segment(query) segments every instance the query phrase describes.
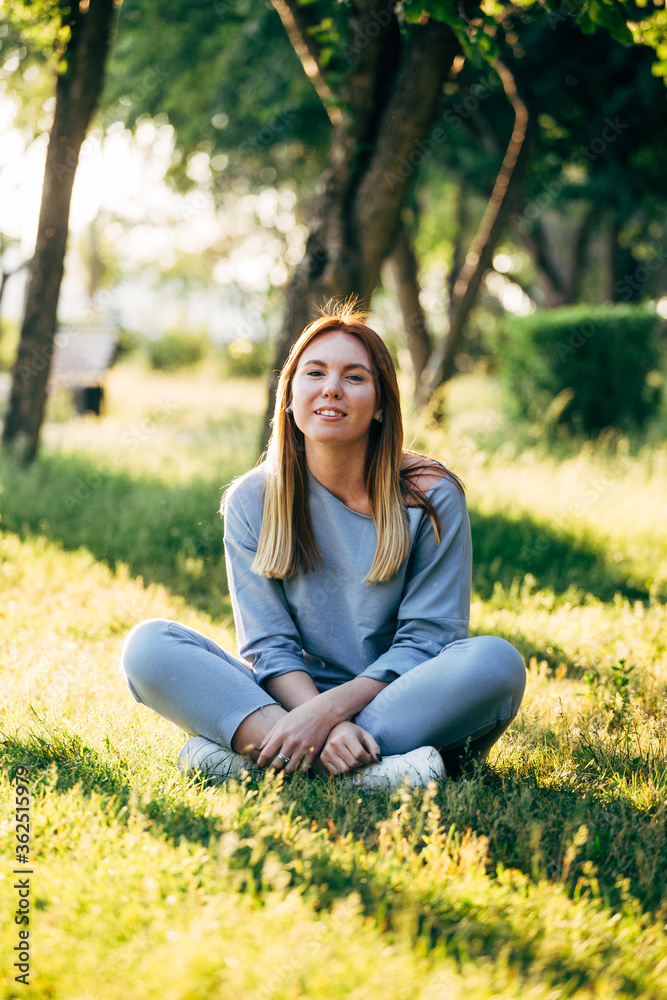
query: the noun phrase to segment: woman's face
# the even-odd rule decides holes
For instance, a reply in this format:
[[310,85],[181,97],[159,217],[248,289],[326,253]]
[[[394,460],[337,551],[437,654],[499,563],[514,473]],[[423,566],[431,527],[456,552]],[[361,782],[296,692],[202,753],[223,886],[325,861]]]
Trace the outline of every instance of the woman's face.
[[359,338],[338,329],[317,335],[304,349],[299,359],[293,379],[291,403],[295,422],[307,440],[331,446],[351,446],[367,440],[372,420],[380,418],[382,410],[378,408],[371,360],[365,345]]

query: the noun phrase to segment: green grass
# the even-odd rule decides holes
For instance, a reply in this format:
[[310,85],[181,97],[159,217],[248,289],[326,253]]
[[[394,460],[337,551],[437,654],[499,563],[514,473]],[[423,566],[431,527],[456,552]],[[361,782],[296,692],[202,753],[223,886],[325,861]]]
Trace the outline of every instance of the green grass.
[[219,383],[214,374],[163,375],[124,365],[111,372],[108,413],[100,420],[72,418],[63,399],[53,401],[41,460],[27,472],[0,458],[0,629],[2,852],[2,911],[13,915],[18,900],[10,865],[16,853],[12,778],[20,764],[30,768],[32,840],[31,986],[14,983],[11,966],[19,928],[9,920],[0,929],[5,998],[198,1000],[202,998],[456,998],[663,998],[667,992],[667,613],[667,537],[664,525],[667,451],[614,438],[583,446],[561,441],[550,453],[525,427],[504,424],[492,384],[473,378],[453,383],[447,429],[409,416],[410,438],[445,460],[467,482],[476,557],[471,628],[508,637],[519,647],[530,668],[523,710],[486,765],[421,794],[361,797],[334,781],[252,779],[225,789],[181,779],[174,757],[183,737],[174,727],[132,702],[117,668],[120,645],[132,623],[153,615],[179,618],[234,648],[218,511],[221,487],[252,464],[264,393],[259,383]]

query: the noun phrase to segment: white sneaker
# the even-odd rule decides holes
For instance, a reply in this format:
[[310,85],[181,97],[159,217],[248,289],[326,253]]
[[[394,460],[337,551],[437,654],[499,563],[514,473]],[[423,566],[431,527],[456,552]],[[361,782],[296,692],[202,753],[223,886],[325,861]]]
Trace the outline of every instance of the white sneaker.
[[195,736],[187,741],[179,752],[177,762],[179,770],[184,774],[192,774],[198,772],[207,777],[214,777],[224,781],[238,775],[254,771],[254,761],[201,736]]
[[399,787],[404,781],[412,788],[425,788],[429,781],[441,779],[447,775],[441,756],[434,747],[424,746],[404,754],[385,756],[381,762],[368,764],[348,775],[348,780],[362,789],[391,791]]

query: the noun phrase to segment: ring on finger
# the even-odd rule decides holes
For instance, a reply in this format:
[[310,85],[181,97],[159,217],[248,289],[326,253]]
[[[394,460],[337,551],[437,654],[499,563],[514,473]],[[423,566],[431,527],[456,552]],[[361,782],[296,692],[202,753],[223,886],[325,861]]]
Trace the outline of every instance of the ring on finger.
[[286,764],[291,760],[291,757],[289,756],[284,755],[282,752],[278,752],[277,757],[281,760]]

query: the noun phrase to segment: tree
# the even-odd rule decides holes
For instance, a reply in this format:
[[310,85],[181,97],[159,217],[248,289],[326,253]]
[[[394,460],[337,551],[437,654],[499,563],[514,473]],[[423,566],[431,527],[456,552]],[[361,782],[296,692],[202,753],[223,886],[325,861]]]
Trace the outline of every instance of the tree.
[[[587,299],[611,302],[619,300],[623,275],[637,267],[632,250],[641,256],[665,239],[655,232],[665,220],[664,160],[667,153],[667,92],[655,73],[651,52],[639,45],[620,46],[605,32],[585,36],[566,18],[551,26],[546,15],[524,26],[519,18],[516,27],[522,50],[509,58],[534,116],[541,121],[533,151],[531,169],[522,192],[522,206],[512,219],[513,239],[530,253],[539,277],[541,306],[563,305]],[[547,57],[554,48],[560,53],[557,63]],[[591,267],[591,248],[596,250],[597,267]]]
[[46,400],[46,393],[56,329],[58,301],[63,272],[72,189],[81,147],[101,90],[106,56],[109,46],[114,0],[88,0],[77,7],[58,4],[52,10],[60,19],[61,32],[54,118],[47,151],[44,183],[35,252],[30,265],[25,312],[2,439],[4,446],[16,451],[25,462],[31,462],[36,456]]
[[[545,18],[576,24],[576,34],[602,27],[618,42],[632,43],[624,6],[617,0],[587,0],[564,11],[560,0],[539,4],[496,4],[488,14],[470,0],[465,6],[444,0],[391,4],[362,0],[346,2],[271,0],[286,30],[281,42],[264,7],[240,0],[212,4],[218,23],[212,23],[211,7],[192,10],[176,2],[167,9],[150,0],[138,5],[126,0],[126,33],[117,50],[126,75],[142,77],[155,32],[160,32],[167,61],[147,96],[124,89],[125,122],[137,121],[141,114],[166,113],[176,130],[177,145],[186,155],[176,167],[181,182],[188,182],[182,167],[188,155],[200,149],[214,161],[223,150],[229,163],[213,182],[220,194],[241,175],[295,177],[309,234],[304,258],[296,268],[286,294],[286,308],[273,368],[280,368],[291,343],[325,298],[355,294],[370,302],[383,261],[394,254],[406,326],[415,359],[431,356],[428,387],[452,372],[457,343],[521,186],[526,154],[526,107],[508,39],[520,14],[522,29]],[[471,253],[460,240],[451,286],[450,335],[433,353],[418,299],[418,264],[400,215],[412,188],[424,178],[424,167],[458,144],[452,130],[433,124],[442,109],[443,83],[450,92],[466,75],[475,89],[480,71],[497,79],[494,89],[504,102],[499,128],[482,123],[472,155],[479,157],[484,127],[500,151],[485,191],[487,209]],[[238,54],[250,39],[261,64],[271,67],[270,73],[250,72]],[[267,123],[277,116],[281,127],[258,143],[262,113]],[[496,73],[483,63],[495,64],[502,44],[503,58]],[[304,71],[299,82],[293,73],[297,57]],[[551,45],[550,63],[559,54]],[[263,439],[272,409],[270,399]],[[321,164],[319,186],[313,183]],[[285,45],[293,49],[290,62]]]
[[[442,139],[442,132],[429,138],[428,134],[444,83],[461,45],[451,25],[426,17],[420,23],[400,25],[395,15],[379,0],[360,0],[349,11],[344,50],[349,60],[347,71],[338,71],[337,99],[344,112],[339,122],[333,123],[328,163],[310,213],[309,235],[303,260],[297,265],[287,291],[283,325],[276,346],[275,369],[282,367],[290,347],[323,300],[354,294],[369,303],[376,286],[382,263],[390,253],[397,233],[400,213],[418,164],[434,145]],[[274,1],[291,18],[293,29],[306,43],[312,28],[305,14],[313,8],[302,8],[293,0]],[[266,440],[277,382],[275,371],[272,377],[264,430]],[[310,45],[311,56],[319,68],[323,59]]]
[[[397,284],[416,377],[430,354],[430,361],[419,390],[423,402],[435,386],[455,373],[454,361],[465,323],[500,236],[530,251],[542,288],[536,288],[533,275],[511,275],[540,305],[554,305],[583,296],[627,301],[639,285],[633,278],[647,254],[653,257],[650,278],[654,295],[659,283],[659,247],[665,214],[664,179],[656,167],[664,158],[665,90],[651,72],[652,54],[638,45],[622,46],[606,32],[582,34],[572,17],[550,16],[549,9],[527,12],[522,7],[500,21],[496,36],[505,70],[510,73],[514,97],[471,65],[457,74],[457,86],[437,115],[458,126],[419,178],[419,201],[428,200],[419,214],[449,260],[448,291],[443,287],[443,301],[448,302],[449,330],[431,352],[431,339],[413,286],[409,290],[403,276]],[[502,168],[494,183],[488,167],[499,160],[512,125],[507,121],[507,107],[516,105],[520,93],[523,120],[532,119],[530,142],[523,145],[524,162],[504,188],[506,196],[499,211],[493,212],[493,194],[484,214],[493,226],[481,224],[474,241],[470,239],[472,262],[464,262],[464,217],[470,215],[469,204],[502,181]],[[458,178],[457,203],[466,209],[458,222],[449,217],[443,237],[428,220],[439,197],[452,202],[452,178]],[[595,270],[587,258],[592,239],[596,241],[597,260]],[[505,243],[505,248],[515,261],[527,258]],[[413,220],[411,236],[425,242]],[[399,243],[405,266],[405,234]],[[413,291],[406,311],[406,290]]]
[[[449,333],[433,353],[427,369],[427,394],[454,372],[453,359],[469,312],[516,197],[527,148],[528,111],[511,70],[496,58],[498,49],[495,37],[506,9],[500,5],[494,11],[497,21],[475,4],[456,4],[441,0],[406,3],[396,8],[365,0],[350,5],[345,30],[324,32],[332,16],[316,22],[318,3],[301,6],[297,0],[272,0],[288,29],[291,41],[309,54],[311,80],[324,76],[325,65],[344,115],[340,123],[333,123],[329,160],[310,214],[308,241],[304,258],[297,267],[287,290],[283,328],[279,336],[263,436],[266,441],[277,381],[276,370],[282,366],[292,342],[312,316],[312,306],[329,297],[355,294],[369,302],[377,283],[382,262],[396,248],[403,251],[402,287],[405,293],[416,274],[405,255],[405,234],[399,229],[400,213],[421,160],[430,156],[437,144],[447,138],[442,129],[431,128],[441,93],[456,56],[462,54],[479,65],[480,57],[494,63],[514,115],[514,125],[485,213],[453,291]],[[575,19],[579,29],[588,34],[603,26],[618,42],[632,44],[625,6],[616,0],[598,0],[578,6]],[[413,312],[414,328],[410,330],[414,358],[418,339],[422,349],[428,344],[424,323]],[[331,42],[324,60],[314,41],[319,30]],[[336,72],[342,37],[344,51],[350,58],[348,72]],[[556,3],[543,5],[557,19],[562,16]]]
[[[220,202],[235,185],[248,191],[289,181],[307,198],[323,168],[329,135],[329,120],[320,97],[313,88],[274,10],[257,0],[220,0],[196,6],[186,0],[124,0],[118,23],[118,36],[112,50],[98,117],[104,123],[121,120],[131,130],[148,117],[170,123],[174,130],[175,155],[168,179],[180,190],[193,185],[187,169],[192,156],[208,156],[212,169],[211,191]],[[161,39],[157,54],[155,38]]]

